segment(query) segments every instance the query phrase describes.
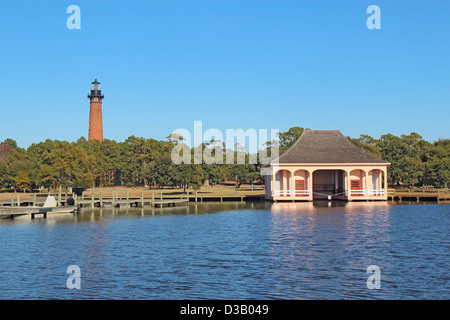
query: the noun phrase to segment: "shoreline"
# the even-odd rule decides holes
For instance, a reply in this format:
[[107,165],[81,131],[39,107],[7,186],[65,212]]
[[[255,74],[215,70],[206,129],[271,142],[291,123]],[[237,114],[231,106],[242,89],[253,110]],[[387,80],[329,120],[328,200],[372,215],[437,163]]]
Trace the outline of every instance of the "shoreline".
[[[197,190],[191,188],[187,188],[185,193],[183,188],[157,188],[153,189],[138,187],[112,187],[92,188],[84,190],[83,195],[76,197],[80,200],[86,201],[90,200],[94,201],[107,200],[132,200],[165,199],[171,199],[180,198],[187,199],[191,202],[202,202],[245,201],[272,201],[264,199],[265,193],[264,186],[243,186],[236,191],[235,187],[225,186],[220,186],[202,187]],[[401,203],[446,203],[450,201],[450,190],[442,188],[440,189],[416,189],[388,189],[388,202]],[[56,196],[54,197],[64,204],[66,199],[72,197],[72,193],[52,189],[50,193],[46,190],[43,192],[6,192],[0,193],[0,206],[17,206],[19,201],[21,206],[38,202],[42,202],[48,195]],[[276,201],[281,203],[288,202],[296,202],[292,199],[286,196],[286,200]],[[373,202],[375,201],[359,200],[347,201],[341,200],[345,202]],[[311,202],[321,201],[319,198]]]

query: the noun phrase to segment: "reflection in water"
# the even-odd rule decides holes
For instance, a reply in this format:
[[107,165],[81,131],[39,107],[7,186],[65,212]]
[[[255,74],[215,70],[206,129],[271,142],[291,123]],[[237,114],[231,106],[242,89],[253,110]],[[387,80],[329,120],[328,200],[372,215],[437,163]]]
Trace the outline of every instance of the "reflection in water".
[[[85,208],[77,215],[49,215],[47,219],[34,219],[0,220],[0,242],[4,244],[0,261],[0,299],[34,299],[38,298],[89,299],[283,299],[448,299],[448,233],[449,205],[390,205],[385,202],[244,203],[238,202],[210,203],[204,202],[182,207],[158,208]],[[77,264],[81,269],[81,290],[66,289],[66,267]],[[381,267],[382,290],[367,290],[367,268],[370,264]]]
[[[275,278],[291,281],[293,272],[301,278],[296,280],[296,286],[290,286],[290,291],[286,293],[286,283],[277,283],[275,287],[279,288],[276,297],[290,297],[301,298],[313,291],[319,295],[315,298],[330,298],[329,288],[339,288],[341,297],[350,298],[356,298],[353,285],[357,280],[362,289],[365,284],[365,270],[370,265],[379,263],[381,257],[388,253],[389,234],[390,218],[390,206],[383,202],[335,202],[331,203],[325,201],[310,203],[274,203],[269,206],[272,213],[271,230],[271,248],[272,260],[277,261],[278,267],[274,268]],[[382,267],[389,267],[385,262]]]
[[316,209],[341,208],[350,213],[351,211],[359,208],[365,211],[369,210],[373,210],[373,208],[389,207],[389,203],[385,201],[369,202],[356,202],[334,201],[325,201],[304,202],[280,202],[274,203],[266,202],[265,208],[271,210],[271,212],[276,213],[283,212],[287,213],[291,212],[292,213],[308,211],[312,211],[316,212],[315,208]]
[[[108,260],[106,255],[109,250],[108,241],[108,223],[104,221],[100,221],[95,227],[90,230],[91,232],[84,238],[84,242],[80,247],[83,257],[79,264],[83,266],[83,280],[90,283],[90,289],[86,296],[89,298],[95,298],[103,288],[102,282],[106,281],[104,278],[105,271],[107,271]],[[103,213],[101,208],[99,211],[99,217],[101,218]]]
[[114,207],[108,208],[83,208],[81,213],[69,216],[66,216],[66,222],[73,221],[77,222],[90,221],[98,221],[116,218],[137,217],[143,217],[150,216],[154,217],[168,215],[189,215],[217,213],[220,212],[247,209],[260,209],[264,208],[264,203],[253,203],[231,202],[218,203],[212,202],[205,202],[200,204],[192,203],[187,206],[168,207],[158,208],[150,207],[138,208],[134,207],[126,208],[118,208]]

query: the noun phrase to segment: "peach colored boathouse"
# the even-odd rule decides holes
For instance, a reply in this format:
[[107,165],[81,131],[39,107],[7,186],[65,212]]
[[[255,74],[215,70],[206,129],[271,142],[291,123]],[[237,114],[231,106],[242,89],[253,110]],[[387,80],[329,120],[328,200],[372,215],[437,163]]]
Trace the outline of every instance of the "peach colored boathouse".
[[361,150],[354,145],[338,130],[305,130],[301,136],[292,146],[276,159],[264,166],[266,170],[265,199],[273,201],[312,201],[317,199],[340,200],[352,201],[357,200],[387,200],[387,166],[391,163],[379,159]]

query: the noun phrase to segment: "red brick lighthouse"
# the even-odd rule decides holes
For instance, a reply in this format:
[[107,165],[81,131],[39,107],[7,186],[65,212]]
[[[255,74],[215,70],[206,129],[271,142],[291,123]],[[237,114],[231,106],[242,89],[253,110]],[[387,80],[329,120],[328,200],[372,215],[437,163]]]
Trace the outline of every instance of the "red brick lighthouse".
[[102,100],[105,96],[101,94],[100,83],[95,78],[95,81],[91,83],[91,91],[88,97],[90,100],[90,107],[89,130],[89,135],[88,140],[96,140],[103,141],[103,137],[102,114]]

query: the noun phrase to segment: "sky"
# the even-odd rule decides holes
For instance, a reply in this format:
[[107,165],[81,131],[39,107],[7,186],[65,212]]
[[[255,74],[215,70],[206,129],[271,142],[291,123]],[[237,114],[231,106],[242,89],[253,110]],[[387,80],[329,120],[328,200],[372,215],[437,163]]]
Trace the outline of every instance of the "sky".
[[[430,142],[450,137],[450,1],[350,0],[345,1],[255,0],[170,0],[126,1],[74,0],[34,1],[0,0],[0,141],[11,138],[24,148],[47,139],[74,141],[88,134],[90,84],[96,77],[102,84],[104,138],[123,141],[131,135],[162,140],[175,130],[182,128],[194,132],[194,121],[202,121],[202,130],[219,129],[225,134],[225,129],[277,129],[283,132],[295,126],[313,129],[339,129],[344,135],[356,138],[363,133],[377,138],[386,133],[397,135],[417,132]],[[366,23],[371,14],[366,11],[371,4],[380,7],[380,29],[369,29]],[[77,5],[80,9],[80,29],[68,29],[69,5]]]

